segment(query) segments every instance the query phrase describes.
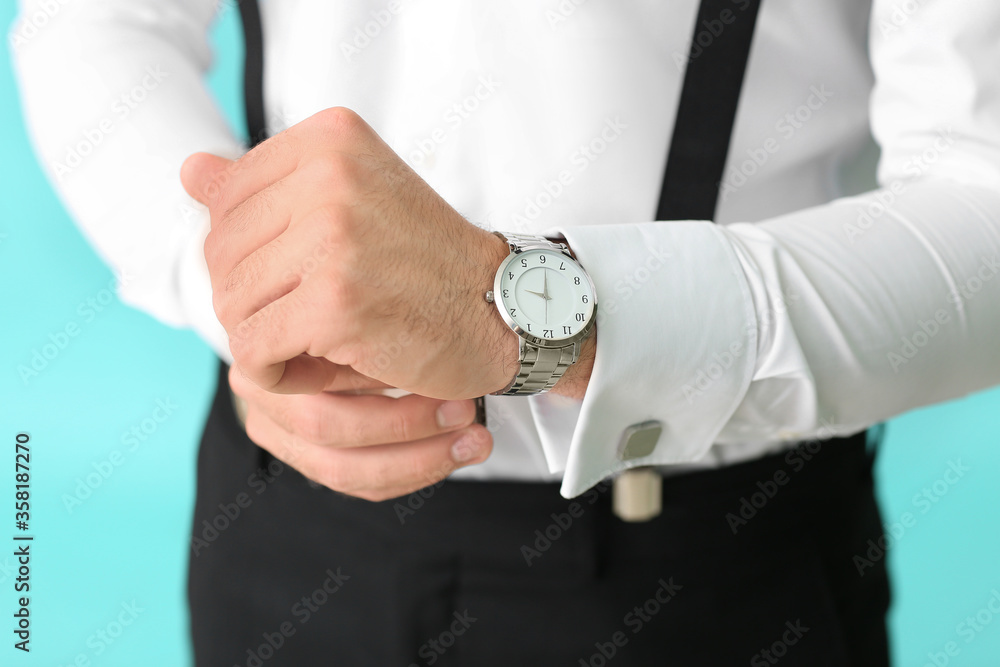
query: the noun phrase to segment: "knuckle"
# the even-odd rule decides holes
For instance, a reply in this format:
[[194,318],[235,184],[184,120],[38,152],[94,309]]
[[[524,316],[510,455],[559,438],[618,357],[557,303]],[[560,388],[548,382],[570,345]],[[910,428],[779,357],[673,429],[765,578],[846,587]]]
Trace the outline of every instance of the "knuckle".
[[325,288],[325,293],[324,297],[328,311],[339,313],[345,321],[345,325],[354,317],[356,308],[359,304],[357,289],[346,280],[337,279],[329,281]]
[[213,309],[221,323],[225,326],[230,325],[229,308],[230,299],[228,293],[223,289],[215,289],[212,294],[212,299]]
[[256,346],[252,338],[252,332],[246,321],[239,324],[230,335],[229,342],[231,352],[235,361],[243,368],[247,370],[254,368],[254,364],[256,356]]
[[203,245],[203,250],[206,262],[210,270],[214,269],[219,263],[221,259],[222,245],[219,239],[219,232],[214,229],[208,232]]
[[371,441],[378,439],[373,437],[372,433],[373,427],[372,420],[356,416],[351,422],[345,434],[345,446],[351,447],[356,446],[362,446],[368,444],[376,444]]
[[346,107],[340,106],[336,106],[322,110],[315,115],[316,121],[322,125],[324,129],[338,134],[342,133],[346,133],[357,130],[360,126],[362,122],[361,118],[356,112]]
[[393,442],[409,442],[414,439],[414,428],[411,420],[407,414],[399,410],[391,411],[384,423],[387,431]]
[[262,258],[255,253],[246,258],[227,275],[223,282],[223,292],[230,294],[234,294],[253,287],[261,271]]
[[296,431],[302,437],[311,443],[323,445],[331,444],[327,423],[321,411],[310,411],[300,412],[292,417],[296,426]]

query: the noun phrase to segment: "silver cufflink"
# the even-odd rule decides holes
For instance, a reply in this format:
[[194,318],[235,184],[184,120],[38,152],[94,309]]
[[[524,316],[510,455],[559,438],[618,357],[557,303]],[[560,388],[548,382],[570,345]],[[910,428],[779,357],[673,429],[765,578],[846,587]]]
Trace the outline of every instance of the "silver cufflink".
[[[612,504],[615,515],[622,520],[628,522],[643,522],[653,519],[662,512],[662,476],[654,469],[647,467],[640,467],[624,471],[614,479],[612,489]],[[654,451],[662,431],[662,424],[657,419],[628,426],[623,432],[618,448],[619,460],[626,461],[647,457]]]

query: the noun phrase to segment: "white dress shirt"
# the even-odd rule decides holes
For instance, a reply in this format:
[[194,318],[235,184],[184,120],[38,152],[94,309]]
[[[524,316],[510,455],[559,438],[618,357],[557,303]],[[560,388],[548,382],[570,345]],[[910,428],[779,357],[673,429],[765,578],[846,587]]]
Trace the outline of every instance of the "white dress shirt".
[[[263,3],[266,103],[272,134],[332,105],[354,108],[438,192],[473,223],[502,231],[563,233],[596,285],[599,307],[596,365],[583,402],[552,396],[488,399],[496,446],[488,462],[456,473],[465,478],[562,479],[562,494],[571,498],[627,465],[717,465],[754,457],[801,439],[848,434],[917,407],[965,395],[1000,382],[1000,4],[993,0],[830,0],[812,3],[770,0],[762,4],[722,189],[717,221],[652,222],[698,1],[440,0],[283,0]],[[223,358],[229,358],[226,336],[214,315],[202,247],[208,214],[182,190],[177,174],[184,157],[199,150],[237,157],[243,149],[214,104],[202,78],[210,63],[207,29],[218,9],[212,0],[26,0],[11,39],[30,129],[41,160],[74,218],[108,264],[129,276],[119,291],[123,300],[174,326],[193,327]],[[845,198],[839,173],[875,136],[881,149],[878,191]],[[617,444],[625,427],[654,418],[665,427],[653,454],[623,464]],[[712,25],[696,27],[703,43],[712,40]]]

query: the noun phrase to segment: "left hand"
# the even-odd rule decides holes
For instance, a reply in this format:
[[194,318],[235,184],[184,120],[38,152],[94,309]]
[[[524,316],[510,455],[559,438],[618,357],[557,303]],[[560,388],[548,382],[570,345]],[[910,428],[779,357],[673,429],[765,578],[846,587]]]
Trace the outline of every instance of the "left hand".
[[310,479],[338,492],[373,501],[380,501],[404,495],[438,482],[459,468],[483,462],[492,453],[492,437],[485,427],[474,423],[475,409],[472,401],[442,401],[412,394],[396,399],[377,393],[383,385],[346,371],[329,390],[315,395],[278,394],[265,391],[243,377],[238,367],[230,368],[229,381],[233,392],[245,402],[245,429],[251,440]]
[[508,249],[500,239],[465,220],[395,154],[358,115],[342,107],[324,110],[263,143],[235,162],[204,153],[192,155],[183,165],[182,180],[187,192],[210,208],[212,227],[205,244],[216,313],[229,334],[231,353],[243,373],[260,388],[277,393],[317,393],[335,385],[337,376],[350,369],[382,383],[432,398],[459,399],[484,395],[504,388],[517,370],[517,338],[483,297]]

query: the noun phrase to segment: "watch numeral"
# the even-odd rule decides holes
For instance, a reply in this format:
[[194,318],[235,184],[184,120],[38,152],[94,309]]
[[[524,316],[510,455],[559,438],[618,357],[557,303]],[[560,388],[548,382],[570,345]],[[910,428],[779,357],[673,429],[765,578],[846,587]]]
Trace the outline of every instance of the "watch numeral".
[[574,277],[574,283],[575,285],[579,285],[581,284],[581,280],[580,277],[576,276],[578,277]]
[[522,267],[527,267],[527,261],[525,258],[521,258],[520,262]]
[[566,334],[570,334],[573,332],[572,331],[570,326],[565,326],[565,325],[561,328],[563,328],[563,333]]
[[509,278],[509,279],[513,280],[514,279],[514,275],[513,272],[508,272]]
[[544,255],[540,255],[539,258],[540,263],[545,264],[546,262],[546,256]]
[[582,302],[585,303],[589,303],[589,299],[588,295],[584,294],[583,296],[582,294]]
[[511,308],[510,310],[510,314],[513,318],[515,316],[516,310],[515,308]]
[[504,299],[509,298],[509,290],[507,289],[503,289],[502,291],[503,297]]
[[553,330],[549,329],[545,329],[544,331],[543,329],[543,337],[547,337],[549,338],[553,337]]
[[565,266],[563,262],[560,262],[560,266],[559,269],[561,270],[565,270]]
[[585,319],[584,313],[577,313],[575,316],[576,321],[581,322],[583,322]]
[[526,323],[527,331],[530,332],[531,330],[531,325],[530,323]]

